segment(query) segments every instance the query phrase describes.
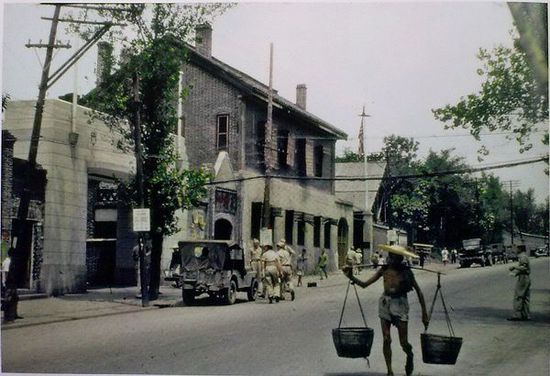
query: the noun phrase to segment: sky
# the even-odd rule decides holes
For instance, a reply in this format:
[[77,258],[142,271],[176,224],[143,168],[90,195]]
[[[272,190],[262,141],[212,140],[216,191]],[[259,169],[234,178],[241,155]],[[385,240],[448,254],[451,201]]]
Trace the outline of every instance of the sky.
[[[506,139],[504,135],[484,135],[481,143],[474,140],[466,130],[445,130],[442,123],[434,119],[432,109],[456,103],[462,96],[479,91],[482,80],[475,71],[482,65],[476,57],[479,48],[491,49],[499,45],[512,46],[513,20],[504,2],[456,2],[448,1],[426,2],[324,2],[297,3],[267,2],[240,3],[213,22],[213,56],[267,84],[269,68],[269,44],[274,43],[274,87],[281,95],[294,102],[297,84],[307,84],[307,110],[346,132],[349,140],[337,142],[337,153],[347,148],[357,151],[361,109],[364,105],[370,117],[366,119],[366,152],[379,152],[383,144],[383,137],[393,134],[413,138],[420,143],[419,157],[423,158],[431,151],[454,148],[454,155],[461,156],[473,167],[526,159],[546,154],[548,149],[539,142],[541,134],[533,135],[534,149],[520,155],[515,141]],[[44,50],[28,49],[23,45],[29,41],[47,40],[50,24],[39,17],[52,17],[53,7],[17,2],[3,5],[2,92],[10,94],[13,99],[33,99],[37,96]],[[519,180],[519,190],[534,188],[537,200],[542,203],[549,195],[548,177],[544,173],[544,164],[540,163],[492,171],[503,180]],[[96,49],[92,48],[78,66],[79,92],[86,92],[94,86]],[[73,91],[74,74],[69,73],[47,93],[50,98]],[[476,152],[483,143],[491,152],[483,162],[478,162]],[[72,52],[60,49],[54,59],[54,67],[62,63]],[[79,42],[61,32],[60,38],[76,46]]]

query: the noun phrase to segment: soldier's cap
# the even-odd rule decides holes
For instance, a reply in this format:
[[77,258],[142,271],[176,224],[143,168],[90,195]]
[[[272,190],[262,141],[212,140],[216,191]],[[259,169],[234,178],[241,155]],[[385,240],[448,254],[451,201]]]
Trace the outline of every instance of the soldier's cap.
[[272,250],[273,248],[274,247],[270,244],[267,244],[263,245],[263,247],[269,250]]
[[280,240],[277,244],[278,249],[279,248],[283,248],[285,247],[285,243],[281,241]]
[[258,243],[259,245],[260,241],[258,239],[254,238],[253,241],[254,244]]

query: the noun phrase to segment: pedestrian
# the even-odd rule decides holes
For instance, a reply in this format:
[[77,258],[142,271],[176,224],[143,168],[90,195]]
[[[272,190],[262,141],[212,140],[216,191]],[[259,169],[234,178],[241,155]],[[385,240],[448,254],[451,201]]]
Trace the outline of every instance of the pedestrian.
[[19,299],[17,289],[17,282],[15,266],[16,266],[16,260],[15,259],[17,256],[15,252],[15,248],[13,246],[8,249],[8,257],[11,261],[9,263],[5,284],[4,302],[3,303],[4,316],[3,323],[8,324],[12,322],[17,319],[23,319],[23,317],[18,315],[18,303]]
[[444,266],[446,266],[448,262],[449,258],[449,252],[445,246],[441,252],[442,262]]
[[377,252],[372,252],[370,259],[370,260],[372,264],[375,269],[378,267],[379,263],[379,256]]
[[419,254],[419,264],[421,268],[424,268],[425,261],[426,255],[423,251],[420,251]]
[[355,255],[356,253],[352,246],[350,247],[346,255],[346,265],[351,266],[355,274],[356,270],[356,266],[355,268],[356,262],[356,257]]
[[260,243],[258,239],[253,239],[252,246],[249,251],[249,259],[250,265],[252,269],[256,279],[258,282],[258,289],[260,297],[264,297],[263,280],[263,274],[261,258],[262,254],[262,248],[260,247]]
[[272,245],[264,245],[264,252],[262,256],[263,269],[265,274],[265,281],[266,291],[270,304],[274,301],[279,302],[280,298],[280,279],[282,272],[278,254],[273,249]]
[[293,248],[289,246],[286,242],[285,238],[283,238],[279,241],[284,245],[284,249],[290,254],[291,266],[294,265],[294,258],[296,257],[296,253],[293,249]]
[[363,254],[361,249],[359,248],[358,247],[355,251],[354,260],[355,266],[355,270],[356,274],[360,274],[360,273],[362,269]]
[[290,292],[292,302],[295,298],[295,293],[292,281],[292,276],[291,255],[287,250],[284,243],[282,241],[277,244],[277,252],[281,265],[281,299],[284,300],[284,292]]
[[451,256],[451,264],[456,264],[457,260],[457,251],[456,249],[452,249],[450,252]]
[[508,269],[517,277],[515,289],[513,306],[514,312],[512,316],[507,320],[514,321],[525,321],[529,320],[529,315],[530,311],[529,307],[530,299],[530,267],[525,245],[518,245],[516,249],[518,256],[518,266],[513,266]]
[[418,257],[401,246],[389,246],[383,245],[384,249],[388,251],[388,265],[383,266],[368,280],[362,281],[353,275],[349,267],[344,268],[345,275],[354,283],[363,288],[368,287],[379,279],[383,278],[384,291],[379,300],[379,314],[383,337],[383,352],[387,368],[387,375],[393,375],[391,360],[392,355],[390,330],[392,324],[396,326],[398,331],[400,344],[406,355],[405,371],[407,376],[412,375],[414,366],[412,346],[408,341],[408,318],[409,306],[406,294],[414,289],[417,294],[422,310],[422,322],[426,328],[429,320],[423,295],[410,268],[403,264],[403,256]]
[[328,280],[328,275],[326,269],[328,265],[328,257],[325,249],[322,249],[321,252],[318,263],[318,266],[320,274],[321,280],[323,280],[323,273]]
[[297,287],[302,286],[302,278],[305,272],[306,264],[306,259],[307,261],[306,254],[307,252],[305,248],[302,251],[301,255],[297,260],[297,276],[298,278],[297,283]]

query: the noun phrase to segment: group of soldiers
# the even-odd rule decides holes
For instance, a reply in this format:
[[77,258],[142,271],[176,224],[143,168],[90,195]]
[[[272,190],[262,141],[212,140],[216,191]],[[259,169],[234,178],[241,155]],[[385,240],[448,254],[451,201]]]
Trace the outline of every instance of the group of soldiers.
[[287,245],[285,239],[281,239],[276,245],[276,250],[273,249],[272,245],[268,244],[261,246],[259,239],[253,239],[252,247],[249,251],[249,256],[250,264],[256,275],[258,282],[258,293],[260,297],[268,297],[269,303],[278,302],[284,299],[284,293],[289,291],[291,300],[295,300],[295,293],[292,278],[293,273],[292,260],[296,253],[291,247]]

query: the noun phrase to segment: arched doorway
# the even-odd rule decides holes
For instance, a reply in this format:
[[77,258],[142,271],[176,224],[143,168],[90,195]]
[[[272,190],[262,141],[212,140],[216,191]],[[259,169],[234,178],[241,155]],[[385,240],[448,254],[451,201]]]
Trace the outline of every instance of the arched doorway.
[[230,240],[232,237],[232,233],[233,227],[230,221],[229,221],[225,219],[219,219],[215,222],[214,229],[214,239],[219,240]]
[[338,267],[341,268],[344,266],[347,252],[349,247],[348,242],[348,237],[349,229],[348,224],[345,218],[341,218],[338,223]]

